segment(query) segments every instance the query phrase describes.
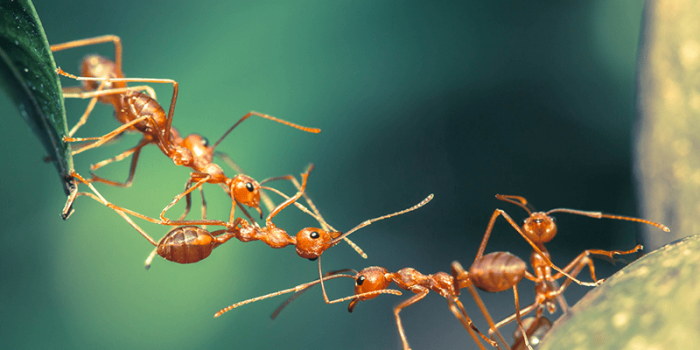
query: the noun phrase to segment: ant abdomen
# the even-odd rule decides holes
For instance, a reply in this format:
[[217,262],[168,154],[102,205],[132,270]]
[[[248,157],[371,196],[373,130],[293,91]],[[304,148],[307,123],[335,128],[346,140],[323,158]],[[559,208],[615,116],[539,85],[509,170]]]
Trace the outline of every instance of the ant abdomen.
[[475,261],[469,269],[469,276],[476,287],[488,292],[500,292],[511,288],[518,283],[524,277],[526,269],[526,264],[523,260],[508,252],[494,252],[485,255]]
[[[100,78],[124,78],[123,74],[113,61],[102,56],[93,54],[94,55],[89,55],[84,58],[81,65],[81,75],[85,77]],[[125,88],[128,84],[125,82],[103,82],[104,86],[104,90],[116,88]],[[83,81],[82,83],[85,91],[96,91],[100,83],[96,81]],[[97,98],[101,103],[114,104],[118,97],[114,95],[104,95]]]
[[206,230],[195,226],[176,227],[165,235],[158,245],[157,250],[158,254],[167,260],[182,264],[195,263],[208,257],[214,248],[226,241],[230,237],[216,237]]
[[[167,121],[167,117],[163,108],[150,95],[137,91],[131,90],[121,95],[123,108],[120,113],[116,113],[117,118],[121,123],[125,124],[134,119],[148,115],[152,116],[159,128],[164,129]],[[153,136],[157,138],[162,135],[157,135],[156,131],[152,126],[152,122],[145,120],[133,126],[137,129],[142,132]]]

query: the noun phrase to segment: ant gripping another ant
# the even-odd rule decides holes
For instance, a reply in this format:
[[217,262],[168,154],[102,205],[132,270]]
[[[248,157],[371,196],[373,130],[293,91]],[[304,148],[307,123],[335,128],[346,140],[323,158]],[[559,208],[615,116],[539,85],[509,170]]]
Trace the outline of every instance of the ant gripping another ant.
[[[170,261],[184,264],[197,262],[209,256],[213,249],[234,237],[243,242],[261,241],[274,249],[279,249],[290,245],[294,245],[299,256],[312,260],[318,259],[324,251],[337,244],[342,240],[346,240],[359,254],[366,258],[363,252],[353,243],[345,238],[350,234],[376,221],[402,214],[420,207],[432,199],[432,195],[414,207],[392,214],[365,221],[351,230],[345,233],[317,228],[304,228],[295,236],[291,236],[284,230],[276,226],[271,220],[282,210],[293,203],[323,223],[323,227],[329,227],[319,215],[310,213],[307,209],[296,202],[304,193],[309,173],[314,167],[310,166],[302,175],[302,183],[297,193],[276,207],[266,218],[266,226],[261,228],[253,222],[249,223],[243,218],[236,219],[232,225],[228,222],[212,220],[188,221],[191,225],[208,225],[223,226],[227,229],[210,232],[205,229],[194,226],[178,227],[172,230],[156,243],[150,236],[131,220],[127,218],[127,222],[157,248],[147,260],[145,268],[149,268],[153,257],[157,254]],[[165,223],[107,202],[90,193],[78,194],[88,196],[102,203],[121,214],[127,213],[157,224],[173,225],[173,222]],[[261,187],[277,192],[273,188]],[[85,180],[79,177],[80,182]]]
[[[95,170],[109,163],[122,160],[133,154],[128,180],[124,183],[103,179],[94,175],[88,182],[101,182],[112,186],[129,187],[132,183],[138,158],[142,147],[154,142],[175,164],[190,167],[195,171],[186,185],[186,191],[193,182],[219,183],[230,194],[230,187],[223,186],[226,180],[220,167],[212,162],[215,148],[236,126],[249,117],[256,116],[278,122],[307,132],[318,133],[320,129],[301,126],[257,112],[249,112],[236,123],[210,148],[206,139],[198,135],[190,135],[183,139],[171,125],[178,92],[178,82],[168,79],[124,78],[122,71],[122,52],[121,41],[118,36],[108,35],[100,37],[80,40],[51,46],[53,52],[66,49],[108,42],[113,42],[115,46],[115,62],[96,54],[88,56],[83,60],[81,72],[85,77],[79,77],[63,72],[59,67],[56,73],[84,82],[80,93],[74,93],[75,88],[68,88],[64,97],[91,98],[90,104],[78,123],[71,130],[64,142],[95,141],[73,151],[73,155],[101,145],[128,130],[142,132],[144,136],[137,146],[116,156],[93,165],[90,169]],[[97,100],[114,106],[116,119],[124,125],[103,136],[88,138],[72,138],[73,134],[85,123]],[[155,100],[155,94],[149,86],[143,86],[130,88],[126,87],[126,82],[166,83],[173,84],[173,94],[168,114]],[[69,196],[63,211],[63,218],[67,219],[72,211],[72,204],[76,197],[77,189]],[[227,155],[217,152],[222,157],[237,168]],[[150,96],[135,90],[148,90]],[[205,202],[203,198],[203,212],[207,211]],[[180,220],[188,214],[186,209]],[[191,197],[187,191],[188,205]],[[256,203],[255,209],[262,213]],[[271,202],[263,197],[270,207]]]
[[[382,267],[372,266],[358,272],[350,269],[328,272],[315,281],[302,284],[293,288],[250,299],[237,303],[218,311],[215,318],[230,310],[246,304],[291,292],[296,293],[276,309],[272,316],[273,319],[293,300],[314,285],[321,284],[325,302],[331,304],[350,300],[347,311],[352,312],[359,301],[372,299],[381,294],[388,294],[401,295],[401,291],[388,288],[392,282],[402,289],[417,293],[414,296],[402,302],[394,308],[395,321],[402,341],[404,350],[410,349],[399,314],[403,309],[423,299],[432,290],[447,299],[450,310],[465,328],[480,349],[485,350],[482,339],[494,347],[499,347],[498,343],[482,334],[473,324],[459,299],[459,288],[479,288],[491,291],[499,291],[507,289],[519,282],[523,274],[502,273],[496,281],[490,280],[494,277],[487,271],[479,270],[486,274],[475,277],[463,274],[456,277],[444,272],[440,272],[429,275],[424,275],[412,268],[405,268],[393,273]],[[354,295],[334,300],[330,300],[327,296],[323,282],[331,279],[340,277],[353,278],[355,282]],[[521,270],[525,271],[525,263],[509,253],[492,253],[482,258],[485,264],[493,265],[494,261],[511,261],[516,260],[520,262]],[[474,291],[473,295],[479,307],[489,323],[493,325],[493,321],[478,294]],[[346,272],[353,272],[354,276],[343,274]],[[503,337],[497,332],[500,339],[505,343]]]
[[[510,349],[507,343],[498,330],[503,325],[516,320],[518,324],[521,336],[515,345],[532,349],[527,336],[522,338],[522,334],[530,335],[541,328],[543,306],[547,306],[550,313],[556,310],[555,299],[566,311],[566,306],[562,293],[570,284],[585,266],[589,266],[592,278],[596,281],[593,264],[589,257],[590,254],[612,256],[620,254],[630,254],[641,249],[640,245],[629,251],[617,251],[587,250],[568,265],[558,274],[552,275],[547,262],[538,251],[546,251],[544,246],[533,245],[534,250],[531,258],[534,274],[529,273],[523,260],[507,252],[496,252],[484,255],[485,248],[496,217],[502,215],[522,234],[521,230],[505,212],[497,210],[492,217],[474,262],[467,272],[458,261],[452,264],[451,288],[441,287],[439,283],[444,282],[444,273],[425,276],[413,269],[407,268],[394,273],[380,267],[366,268],[356,275],[355,299],[349,305],[350,312],[359,300],[367,300],[375,297],[379,294],[363,294],[370,292],[385,291],[393,281],[401,289],[410,290],[418,294],[397,306],[394,311],[397,325],[405,349],[409,349],[399,315],[402,309],[424,298],[431,289],[447,298],[451,310],[482,348],[481,344],[471,332],[472,325],[461,304],[457,303],[461,288],[467,288],[481,310],[490,326],[489,333],[492,339],[487,339],[479,333],[491,345],[501,348],[492,336],[497,336],[506,349]],[[516,313],[495,325],[477,293],[475,287],[488,292],[498,292],[513,288]],[[517,285],[524,277],[535,282],[537,295],[535,303],[521,310]],[[556,209],[546,214],[556,211],[579,214],[594,217],[603,217],[642,222],[653,225],[665,230],[665,226],[641,219],[616,216],[594,212],[585,212],[566,209]],[[536,324],[535,328],[524,326],[521,316],[537,309]],[[536,232],[526,219],[523,231]],[[565,276],[569,278],[560,287],[557,286],[556,281]],[[512,198],[523,198],[503,195],[497,198],[508,201]],[[556,234],[556,226],[544,230],[552,234]],[[536,224],[541,219],[535,215],[533,220]],[[288,303],[284,303],[275,315]],[[319,281],[323,287],[322,279]]]

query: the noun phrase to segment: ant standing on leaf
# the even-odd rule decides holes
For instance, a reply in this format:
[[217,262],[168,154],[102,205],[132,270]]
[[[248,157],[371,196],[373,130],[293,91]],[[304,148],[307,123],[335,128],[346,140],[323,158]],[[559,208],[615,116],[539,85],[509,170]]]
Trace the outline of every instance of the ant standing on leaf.
[[[523,326],[520,317],[536,309],[535,323],[539,322],[545,307],[551,314],[556,311],[558,302],[563,312],[567,312],[568,307],[562,296],[563,291],[573,282],[585,285],[592,285],[575,279],[585,266],[589,267],[590,274],[595,286],[605,281],[596,279],[595,271],[591,255],[600,255],[612,258],[616,255],[630,254],[641,250],[643,246],[639,245],[628,251],[614,250],[610,251],[595,249],[586,250],[563,268],[559,268],[551,262],[549,253],[544,245],[555,237],[557,230],[555,219],[549,215],[556,212],[560,212],[598,218],[606,218],[644,223],[657,227],[667,232],[671,231],[666,226],[644,219],[593,212],[561,208],[551,210],[547,212],[536,212],[524,197],[517,196],[497,195],[496,198],[520,206],[528,212],[529,216],[524,222],[522,226],[517,225],[513,219],[501,209],[495,210],[488,225],[477,254],[477,259],[483,255],[485,249],[496,219],[500,216],[504,217],[511,225],[534,248],[529,262],[535,274],[523,270],[523,277],[535,282],[536,299],[534,303],[520,310],[516,294],[516,313],[506,318],[491,328],[490,332],[495,332],[504,325],[516,319],[522,332]],[[461,266],[453,264],[453,275],[458,275],[466,273]],[[561,286],[557,286],[557,280],[567,277]],[[527,338],[523,338],[526,346],[530,347]],[[552,269],[557,270],[557,274],[552,274]]]
[[[219,184],[230,194],[230,186],[223,186],[226,180],[220,167],[212,162],[215,148],[236,126],[249,117],[256,116],[278,122],[307,132],[318,133],[320,129],[304,127],[257,112],[249,112],[236,123],[210,148],[206,139],[198,135],[191,135],[183,139],[171,125],[178,92],[178,82],[168,79],[124,78],[121,67],[122,57],[121,40],[115,36],[110,35],[101,37],[80,40],[52,46],[52,51],[56,51],[112,41],[115,45],[115,62],[98,55],[87,56],[83,61],[81,73],[85,77],[78,77],[64,72],[59,68],[56,73],[84,82],[80,93],[73,93],[74,89],[67,89],[65,97],[91,98],[91,102],[80,120],[63,141],[69,142],[94,141],[74,151],[74,155],[101,145],[128,130],[142,132],[144,137],[137,146],[114,157],[91,166],[92,171],[115,161],[119,161],[133,154],[128,180],[122,183],[104,179],[94,176],[87,181],[105,183],[112,186],[129,187],[132,182],[138,157],[142,148],[151,143],[155,143],[165,155],[172,159],[175,164],[189,167],[194,170],[186,186],[186,192],[188,204],[190,200],[188,189],[192,183],[197,182],[193,189],[206,182]],[[114,106],[116,119],[124,125],[103,136],[88,138],[72,138],[76,130],[86,122],[97,100]],[[155,100],[153,90],[147,86],[127,88],[126,82],[166,83],[173,84],[173,94],[168,115]],[[78,188],[70,195],[63,211],[64,220],[70,215]],[[228,163],[240,170],[227,155],[217,152]],[[150,91],[151,96],[141,93],[138,89]],[[206,212],[206,203],[203,197],[203,213]],[[188,206],[180,221],[187,215]],[[174,203],[164,209],[163,213],[173,205]],[[174,202],[178,201],[182,196],[178,196]],[[162,220],[167,220],[161,213]],[[272,202],[266,201],[270,207]],[[256,205],[255,209],[260,210]]]

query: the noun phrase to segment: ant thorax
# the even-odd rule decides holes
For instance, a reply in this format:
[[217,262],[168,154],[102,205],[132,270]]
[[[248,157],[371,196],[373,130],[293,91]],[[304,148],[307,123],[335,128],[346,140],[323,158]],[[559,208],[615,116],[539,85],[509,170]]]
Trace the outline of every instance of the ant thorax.
[[182,146],[190,150],[195,158],[211,163],[213,159],[213,149],[207,146],[209,144],[208,140],[200,135],[195,134],[191,134],[186,137],[182,142]]

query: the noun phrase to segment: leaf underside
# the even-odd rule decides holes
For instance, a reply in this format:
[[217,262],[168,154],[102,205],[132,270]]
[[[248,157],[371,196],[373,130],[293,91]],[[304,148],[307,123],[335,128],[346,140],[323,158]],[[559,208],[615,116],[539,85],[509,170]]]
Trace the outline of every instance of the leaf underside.
[[40,140],[57,169],[63,183],[64,189],[67,195],[75,186],[70,173],[73,169],[73,162],[70,149],[63,139],[67,134],[67,125],[62,90],[56,72],[56,65],[39,18],[33,5],[30,0],[0,1],[0,84],[17,107],[20,113]]

